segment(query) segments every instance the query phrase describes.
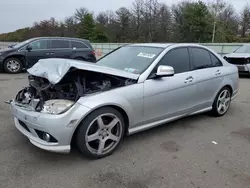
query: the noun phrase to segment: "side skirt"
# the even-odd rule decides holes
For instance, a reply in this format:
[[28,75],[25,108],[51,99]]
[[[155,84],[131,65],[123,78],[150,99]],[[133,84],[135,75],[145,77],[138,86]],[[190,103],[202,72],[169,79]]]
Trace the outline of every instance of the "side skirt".
[[137,127],[132,128],[128,130],[128,135],[135,134],[135,133],[143,131],[151,128],[156,127],[165,123],[168,123],[182,118],[185,117],[198,114],[212,110],[212,107],[208,107],[210,108],[207,108],[200,110],[194,112],[190,114],[184,114],[168,118],[164,119],[149,123],[141,125]]

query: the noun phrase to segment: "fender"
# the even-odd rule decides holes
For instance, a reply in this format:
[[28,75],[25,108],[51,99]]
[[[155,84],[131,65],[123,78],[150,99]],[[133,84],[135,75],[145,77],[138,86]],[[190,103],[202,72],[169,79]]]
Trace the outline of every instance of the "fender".
[[[143,83],[139,83],[141,84],[135,84],[126,86],[119,88],[113,89],[105,92],[97,93],[88,96],[82,97],[78,100],[78,103],[85,106],[89,108],[93,111],[96,109],[106,106],[110,106],[110,105],[119,107],[125,111],[129,118],[129,126],[131,127],[136,124],[140,123],[140,122],[143,118]],[[133,97],[126,98],[126,95],[131,95],[131,91],[133,91]]]

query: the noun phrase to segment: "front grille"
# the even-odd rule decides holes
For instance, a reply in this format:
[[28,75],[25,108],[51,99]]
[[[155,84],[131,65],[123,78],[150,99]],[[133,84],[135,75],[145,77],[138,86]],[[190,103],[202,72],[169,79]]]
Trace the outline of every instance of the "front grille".
[[26,130],[29,132],[30,132],[30,131],[26,124],[23,122],[19,120],[18,120],[20,125]]
[[226,59],[229,63],[238,65],[247,64],[247,62],[245,58],[226,58]]

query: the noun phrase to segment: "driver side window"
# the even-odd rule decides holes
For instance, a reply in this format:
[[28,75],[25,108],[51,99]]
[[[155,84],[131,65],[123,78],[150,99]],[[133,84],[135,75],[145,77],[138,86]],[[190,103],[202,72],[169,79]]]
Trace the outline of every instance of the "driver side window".
[[35,41],[29,44],[32,48],[32,50],[35,50],[48,49],[48,40],[39,40]]
[[174,69],[175,74],[186,72],[190,71],[190,60],[189,55],[188,48],[184,47],[186,48],[178,48],[171,50],[161,59],[156,68],[156,70],[159,65],[163,65],[172,66]]

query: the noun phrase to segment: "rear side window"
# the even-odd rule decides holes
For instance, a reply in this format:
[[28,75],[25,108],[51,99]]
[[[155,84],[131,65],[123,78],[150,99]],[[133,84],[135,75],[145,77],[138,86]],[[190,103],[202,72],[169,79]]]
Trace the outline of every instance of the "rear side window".
[[88,48],[84,43],[75,41],[71,41],[72,47],[74,49],[84,49]]
[[159,63],[159,65],[165,65],[172,66],[174,68],[175,74],[176,74],[184,72],[188,72],[190,69],[189,55],[188,50],[187,48],[176,48],[178,49],[174,49],[169,52],[163,57]]
[[56,48],[57,49],[70,48],[70,45],[68,40],[51,40],[51,48],[55,49]]
[[210,56],[210,53],[206,50],[199,48],[189,48],[191,49],[193,64],[193,68],[194,70],[207,68],[212,67],[213,67]]
[[211,53],[210,52],[211,62],[212,60],[212,65],[215,67],[222,66],[222,64],[220,60],[214,55]]

